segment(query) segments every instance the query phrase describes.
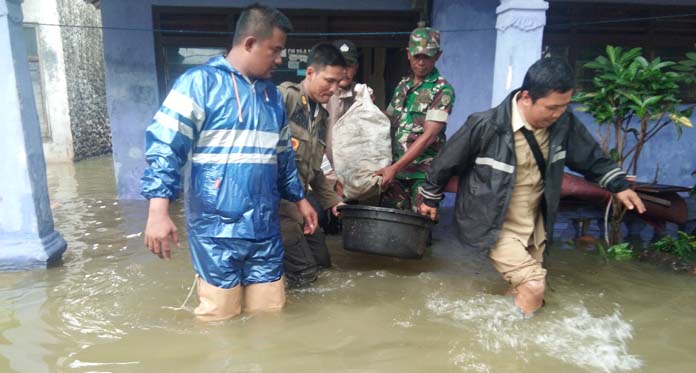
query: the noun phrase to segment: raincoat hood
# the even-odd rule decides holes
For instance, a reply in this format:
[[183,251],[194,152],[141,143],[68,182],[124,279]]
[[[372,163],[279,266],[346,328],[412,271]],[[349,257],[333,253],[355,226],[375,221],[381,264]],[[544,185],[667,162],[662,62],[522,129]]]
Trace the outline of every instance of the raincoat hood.
[[206,65],[222,70],[224,72],[228,73],[232,72],[239,73],[229,62],[223,55],[219,55],[211,58],[206,62]]

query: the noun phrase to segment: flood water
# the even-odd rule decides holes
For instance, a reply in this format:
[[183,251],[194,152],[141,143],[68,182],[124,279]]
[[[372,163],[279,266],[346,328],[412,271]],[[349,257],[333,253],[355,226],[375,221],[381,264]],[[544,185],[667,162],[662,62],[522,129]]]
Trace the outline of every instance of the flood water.
[[[141,234],[146,220],[145,203],[116,200],[111,158],[106,157],[72,164],[48,165],[48,177],[56,229],[62,233],[69,245],[61,264],[50,269],[0,274],[0,372],[459,372],[598,372],[621,371],[660,372],[693,372],[696,365],[696,278],[655,268],[652,264],[606,261],[594,254],[571,250],[553,250],[548,260],[550,288],[545,307],[532,319],[523,319],[513,308],[511,299],[502,295],[505,286],[483,254],[462,250],[446,231],[437,230],[432,249],[423,260],[400,260],[343,251],[339,235],[329,237],[335,267],[323,273],[313,287],[289,291],[287,308],[280,313],[243,316],[232,320],[208,324],[196,321],[190,312],[197,302],[193,298],[183,310],[175,310],[185,299],[194,277],[185,243],[170,262],[160,260],[143,247]],[[183,212],[174,219],[183,231]]]

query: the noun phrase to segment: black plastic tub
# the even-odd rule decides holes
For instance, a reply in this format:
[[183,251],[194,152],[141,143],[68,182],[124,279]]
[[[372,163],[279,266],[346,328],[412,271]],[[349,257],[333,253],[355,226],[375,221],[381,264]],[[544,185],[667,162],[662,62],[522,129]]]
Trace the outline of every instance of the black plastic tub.
[[430,219],[410,211],[379,207],[356,205],[346,205],[340,207],[343,229],[343,242],[345,250],[388,256],[404,258],[421,258],[427,246],[430,229],[433,223]]

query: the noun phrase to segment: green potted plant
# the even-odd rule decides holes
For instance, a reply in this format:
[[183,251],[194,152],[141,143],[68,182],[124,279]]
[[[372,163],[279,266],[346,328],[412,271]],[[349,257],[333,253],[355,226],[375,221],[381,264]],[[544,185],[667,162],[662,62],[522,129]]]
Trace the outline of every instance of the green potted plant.
[[[605,54],[584,65],[594,73],[591,87],[575,95],[574,101],[580,104],[577,110],[585,111],[591,114],[598,125],[597,133],[604,150],[629,174],[636,175],[641,153],[646,143],[660,131],[670,125],[674,125],[679,136],[684,127],[693,127],[690,119],[691,109],[683,109],[679,97],[679,82],[684,78],[684,74],[670,69],[676,63],[669,61],[662,61],[659,57],[649,61],[643,56],[641,47],[625,50],[619,47],[607,46]],[[609,244],[614,245],[622,241],[621,226],[625,211],[621,203],[613,199],[609,233]]]

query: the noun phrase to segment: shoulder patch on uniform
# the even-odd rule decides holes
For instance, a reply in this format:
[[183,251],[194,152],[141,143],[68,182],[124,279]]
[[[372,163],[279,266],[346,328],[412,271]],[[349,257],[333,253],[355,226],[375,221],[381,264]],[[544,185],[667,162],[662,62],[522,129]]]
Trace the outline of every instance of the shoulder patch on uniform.
[[444,105],[449,105],[449,104],[451,101],[451,96],[448,94],[444,94],[441,99],[441,103]]
[[297,151],[297,150],[299,146],[299,140],[297,138],[293,137],[291,137],[291,143],[293,151]]

